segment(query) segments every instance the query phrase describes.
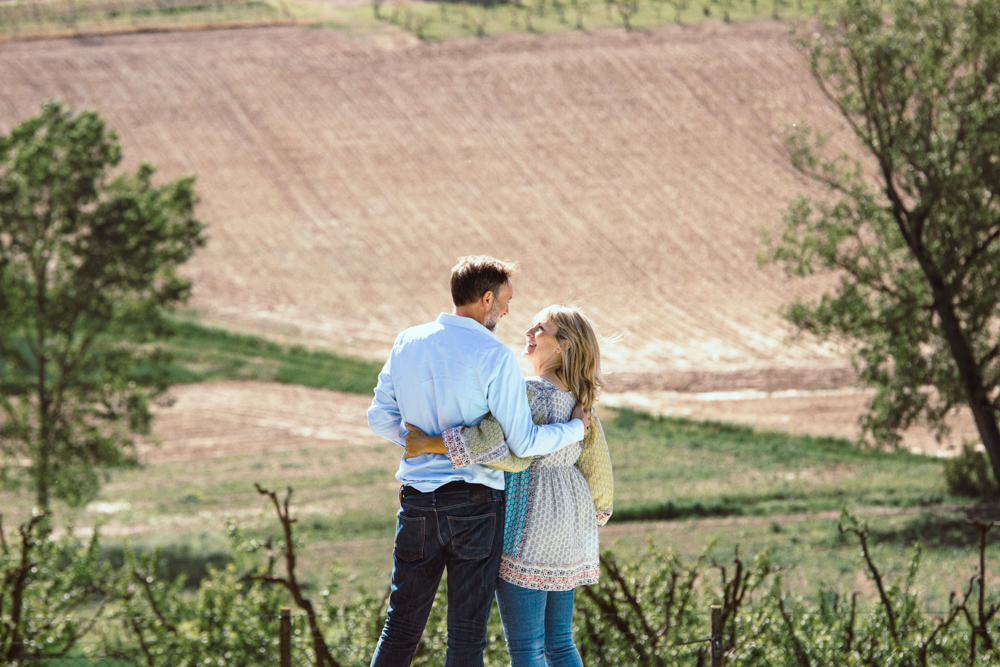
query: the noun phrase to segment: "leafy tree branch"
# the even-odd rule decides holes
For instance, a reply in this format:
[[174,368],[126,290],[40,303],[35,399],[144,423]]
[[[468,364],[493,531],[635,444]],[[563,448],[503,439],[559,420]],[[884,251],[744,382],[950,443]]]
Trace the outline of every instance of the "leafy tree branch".
[[176,271],[204,243],[203,224],[193,217],[197,201],[191,176],[160,185],[153,183],[154,168],[144,163],[133,173],[114,174],[123,156],[116,136],[93,110],[77,113],[60,103],[51,102],[0,139],[0,481],[31,486],[40,508],[47,509],[56,498],[77,506],[93,498],[100,486],[102,470],[135,463],[134,435],[148,435],[151,422],[150,403],[165,390],[168,381],[160,362],[162,354],[148,343],[171,332],[165,314],[188,298],[191,284]]

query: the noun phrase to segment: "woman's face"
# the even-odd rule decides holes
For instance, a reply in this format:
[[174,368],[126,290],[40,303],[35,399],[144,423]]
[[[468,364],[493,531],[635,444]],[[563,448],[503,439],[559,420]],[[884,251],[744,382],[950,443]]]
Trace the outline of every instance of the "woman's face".
[[556,335],[558,331],[557,325],[547,320],[539,320],[525,332],[526,340],[526,346],[522,356],[528,359],[536,371],[548,368],[558,368],[560,364],[561,343],[557,340]]

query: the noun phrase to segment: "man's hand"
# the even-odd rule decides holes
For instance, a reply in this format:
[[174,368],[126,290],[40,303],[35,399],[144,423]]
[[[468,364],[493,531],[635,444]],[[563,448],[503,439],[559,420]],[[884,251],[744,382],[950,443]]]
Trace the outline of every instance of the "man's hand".
[[404,426],[408,431],[406,439],[404,458],[411,458],[428,453],[447,454],[447,449],[444,443],[442,436],[429,436],[418,427],[405,422]]
[[[584,423],[585,435],[588,432],[590,424],[590,411],[585,411],[581,403],[577,403],[571,414],[571,419],[579,419]],[[407,441],[409,441],[408,437]]]

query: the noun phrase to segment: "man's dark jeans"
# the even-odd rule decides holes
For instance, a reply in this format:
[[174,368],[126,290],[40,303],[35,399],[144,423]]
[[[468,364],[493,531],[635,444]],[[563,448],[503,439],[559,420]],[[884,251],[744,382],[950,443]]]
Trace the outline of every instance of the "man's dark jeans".
[[461,491],[433,492],[403,497],[397,518],[391,591],[386,621],[370,667],[405,667],[409,665],[422,634],[444,569],[448,570],[448,647],[445,667],[482,667],[486,641],[486,627],[496,587],[503,541],[504,499],[502,490],[486,489],[486,494]]

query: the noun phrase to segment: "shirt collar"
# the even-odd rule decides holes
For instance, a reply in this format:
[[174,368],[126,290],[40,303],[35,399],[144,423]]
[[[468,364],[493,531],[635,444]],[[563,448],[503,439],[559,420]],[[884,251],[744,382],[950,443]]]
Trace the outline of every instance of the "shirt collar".
[[499,340],[496,335],[477,321],[469,317],[459,316],[450,313],[442,312],[437,319],[438,324],[461,327],[479,333],[488,335],[495,339]]

